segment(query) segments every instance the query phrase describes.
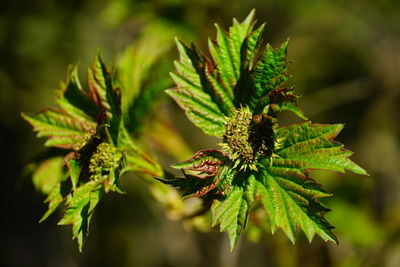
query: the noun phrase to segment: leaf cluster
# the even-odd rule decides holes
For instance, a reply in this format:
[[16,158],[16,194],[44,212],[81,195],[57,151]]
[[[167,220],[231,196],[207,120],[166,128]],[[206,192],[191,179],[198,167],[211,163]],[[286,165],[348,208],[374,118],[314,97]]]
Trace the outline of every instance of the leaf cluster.
[[[314,124],[307,120],[297,103],[299,97],[294,93],[294,87],[284,87],[289,79],[287,55],[288,40],[275,50],[268,44],[264,45],[261,39],[264,24],[256,28],[253,10],[241,24],[235,18],[227,33],[216,24],[217,35],[215,40],[208,40],[211,60],[193,44],[189,46],[177,40],[180,57],[175,63],[176,71],[171,75],[177,87],[166,91],[185,112],[188,118],[205,133],[222,138],[222,150],[202,150],[191,158],[172,166],[182,170],[184,176],[162,181],[184,191],[184,196],[200,196],[210,203],[213,225],[219,224],[221,231],[226,231],[230,237],[232,250],[236,244],[241,232],[245,229],[253,204],[257,202],[261,204],[269,218],[272,233],[278,228],[282,229],[292,242],[295,242],[297,231],[302,230],[310,242],[316,234],[324,240],[338,242],[332,231],[333,227],[323,216],[328,210],[319,200],[331,195],[317,182],[310,177],[310,170],[319,169],[343,172],[347,169],[359,174],[367,174],[364,170],[348,158],[353,153],[344,149],[343,145],[333,140],[342,129],[343,124]],[[288,126],[279,126],[279,112],[286,110],[291,111],[306,122]]]
[[[22,114],[23,118],[31,124],[39,137],[47,137],[46,146],[64,149],[67,153],[64,158],[63,163],[56,165],[42,164],[41,172],[36,172],[36,177],[50,172],[62,166],[63,170],[52,183],[46,201],[48,205],[48,210],[41,219],[42,222],[57,209],[60,205],[64,204],[65,212],[58,224],[62,225],[73,224],[73,238],[77,238],[80,251],[89,230],[89,223],[95,207],[103,195],[109,192],[125,193],[119,183],[120,176],[127,171],[133,171],[155,175],[162,175],[162,169],[157,163],[136,145],[129,135],[125,125],[121,105],[121,96],[120,89],[114,86],[113,77],[98,54],[88,72],[88,89],[83,89],[77,75],[77,66],[71,66],[67,74],[67,78],[56,92],[58,108],[48,108],[32,114]],[[47,162],[60,162],[60,158],[48,159]],[[50,183],[44,183],[47,187]]]

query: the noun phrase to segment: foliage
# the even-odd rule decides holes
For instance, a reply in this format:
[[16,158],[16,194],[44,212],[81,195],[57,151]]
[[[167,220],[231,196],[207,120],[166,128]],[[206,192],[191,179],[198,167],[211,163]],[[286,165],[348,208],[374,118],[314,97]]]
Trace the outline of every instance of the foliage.
[[[120,176],[129,171],[150,175],[162,182],[182,190],[184,198],[200,197],[204,200],[205,212],[209,208],[212,215],[212,226],[220,225],[220,230],[228,232],[232,250],[247,224],[251,213],[256,212],[260,203],[269,219],[272,234],[278,228],[282,229],[291,241],[295,242],[298,230],[302,230],[310,242],[316,234],[326,241],[339,242],[332,231],[333,226],[325,219],[324,214],[329,210],[320,202],[321,198],[332,196],[319,183],[310,177],[310,170],[319,169],[343,172],[347,169],[359,174],[367,174],[364,170],[349,159],[351,152],[344,149],[342,145],[333,140],[343,128],[342,124],[317,124],[309,122],[297,103],[299,98],[294,91],[294,87],[287,87],[289,63],[286,58],[288,42],[284,42],[278,49],[263,44],[261,37],[265,24],[255,28],[254,11],[240,24],[235,18],[227,33],[216,24],[217,34],[216,40],[208,40],[211,60],[194,45],[189,46],[176,39],[180,57],[175,63],[176,71],[170,74],[177,87],[166,91],[185,111],[188,118],[206,134],[221,138],[221,150],[211,149],[200,151],[187,160],[174,164],[173,168],[182,169],[183,177],[171,177],[165,174],[156,161],[145,153],[145,146],[137,139],[140,134],[147,134],[160,143],[165,143],[163,147],[166,152],[175,156],[174,150],[189,151],[175,133],[171,123],[156,114],[150,114],[151,106],[161,89],[169,85],[153,68],[160,55],[168,49],[170,45],[158,46],[156,42],[149,46],[153,37],[143,38],[143,42],[129,48],[121,61],[120,73],[109,73],[98,54],[88,72],[88,89],[83,89],[77,76],[77,66],[72,66],[56,94],[59,108],[49,108],[33,114],[23,114],[24,119],[31,123],[39,137],[47,137],[46,146],[60,148],[70,152],[63,157],[48,158],[38,166],[33,176],[34,185],[48,196],[46,200],[49,206],[41,221],[53,213],[62,203],[66,208],[59,225],[73,224],[73,237],[78,239],[80,251],[88,233],[90,220],[96,206],[104,194],[110,192],[125,193],[120,184]],[[152,191],[156,198],[173,206],[179,201],[174,197],[169,201],[169,191],[159,183],[150,182]],[[290,111],[305,122],[288,126],[280,126],[278,114],[283,111]],[[162,132],[153,132],[142,123],[146,117]],[[177,142],[163,142],[163,133]]]
[[[68,72],[66,81],[61,83],[60,87],[57,91],[57,102],[60,108],[48,108],[33,114],[22,114],[23,118],[29,122],[38,133],[37,137],[47,137],[46,146],[61,148],[70,151],[64,158],[64,172],[60,171],[61,162],[59,157],[49,159],[41,164],[34,174],[34,179],[43,192],[49,194],[46,200],[49,206],[48,210],[41,219],[42,222],[64,202],[65,210],[63,218],[59,221],[60,225],[73,224],[73,237],[78,239],[79,249],[82,250],[83,242],[89,231],[89,223],[95,207],[104,194],[110,192],[125,193],[119,184],[120,176],[128,171],[132,171],[154,175],[162,175],[162,169],[157,163],[136,145],[127,132],[122,114],[120,89],[114,87],[111,74],[109,73],[99,55],[97,55],[92,66],[88,71],[88,90],[83,89],[77,75],[77,66],[71,66]],[[47,189],[51,186],[51,190]]]
[[352,153],[333,140],[342,129],[343,124],[314,124],[309,121],[289,126],[280,126],[278,114],[282,111],[289,110],[302,119],[307,120],[297,103],[299,97],[294,92],[294,88],[285,86],[290,77],[287,72],[289,64],[286,58],[288,42],[283,43],[278,49],[272,49],[270,45],[263,45],[261,38],[264,24],[255,29],[254,11],[241,23],[234,19],[227,33],[216,24],[217,39],[208,41],[212,61],[194,45],[188,46],[177,39],[177,44],[180,55],[179,60],[175,62],[176,71],[170,75],[178,87],[166,91],[185,111],[188,118],[206,134],[222,138],[221,150],[202,150],[189,159],[171,166],[182,170],[184,177],[161,180],[165,183],[181,189],[186,197],[199,196],[212,205],[211,209],[213,225],[220,224],[220,230],[228,232],[231,242],[231,250],[235,247],[241,233],[246,226],[251,208],[255,202],[261,203],[269,218],[272,232],[281,227],[290,240],[294,243],[299,229],[303,231],[310,242],[316,234],[326,241],[338,242],[332,231],[333,226],[323,217],[328,210],[319,200],[331,195],[317,182],[310,177],[310,170],[319,169],[343,172],[347,169],[359,174],[367,174],[364,170],[348,158]]

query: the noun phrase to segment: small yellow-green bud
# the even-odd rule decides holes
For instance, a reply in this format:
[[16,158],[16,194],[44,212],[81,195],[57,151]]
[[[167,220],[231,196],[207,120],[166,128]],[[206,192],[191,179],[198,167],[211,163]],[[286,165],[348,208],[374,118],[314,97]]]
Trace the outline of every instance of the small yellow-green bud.
[[95,178],[102,177],[104,172],[108,173],[111,170],[118,167],[121,159],[121,153],[117,149],[113,147],[109,144],[104,141],[97,146],[96,150],[93,154],[90,159],[89,167],[89,171]]
[[233,157],[243,163],[244,166],[249,165],[251,166],[258,156],[262,155],[271,157],[275,144],[275,135],[274,128],[275,124],[274,119],[266,115],[261,115],[253,116],[249,108],[247,106],[236,110],[233,116],[229,118],[225,127],[225,132],[223,138],[224,143],[228,145],[224,146],[232,151]]

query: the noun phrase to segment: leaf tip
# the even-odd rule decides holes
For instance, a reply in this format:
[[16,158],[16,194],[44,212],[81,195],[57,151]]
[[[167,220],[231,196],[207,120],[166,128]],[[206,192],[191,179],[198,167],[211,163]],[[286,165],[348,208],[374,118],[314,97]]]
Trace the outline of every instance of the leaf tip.
[[21,111],[20,115],[24,120],[28,121],[28,115],[26,113],[22,112]]
[[239,240],[240,236],[241,235],[238,235],[234,238],[230,238],[230,252],[234,252],[233,251],[235,248]]
[[254,21],[255,13],[256,13],[256,9],[254,7],[247,16],[243,22],[243,23],[247,24],[245,23],[250,23]]

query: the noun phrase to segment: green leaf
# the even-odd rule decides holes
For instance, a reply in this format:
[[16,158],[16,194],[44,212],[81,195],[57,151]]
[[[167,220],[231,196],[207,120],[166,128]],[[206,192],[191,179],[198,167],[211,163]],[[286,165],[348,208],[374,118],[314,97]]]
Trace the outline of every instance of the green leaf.
[[89,232],[89,225],[94,209],[99,201],[101,197],[104,193],[104,190],[100,184],[96,181],[93,180],[77,188],[67,197],[66,202],[67,207],[65,211],[64,217],[59,221],[58,225],[64,225],[73,224],[73,239],[77,238],[79,246],[79,251],[82,251],[84,238],[85,239]]
[[119,89],[113,87],[111,78],[109,73],[107,70],[105,65],[101,59],[98,53],[94,61],[92,67],[88,71],[88,82],[90,94],[91,97],[94,101],[100,108],[100,124],[105,123],[107,126],[112,140],[116,145],[118,141],[118,132],[120,128],[121,118],[121,97]]
[[181,79],[181,83],[183,84],[179,84],[175,81],[177,83],[178,87],[181,86],[186,85],[186,87],[190,88],[194,88],[199,90],[202,91],[200,77],[193,65],[191,59],[188,55],[187,50],[188,48],[190,52],[190,50],[186,45],[177,39],[175,39],[176,44],[179,52],[180,57],[178,61],[174,61],[174,64],[176,68],[176,74],[178,74],[182,77]]
[[72,186],[72,188],[75,189],[78,183],[79,179],[80,171],[80,167],[79,162],[75,159],[71,158],[66,160],[68,171],[71,180]]
[[254,86],[255,90],[251,93],[250,106],[253,109],[260,111],[269,103],[269,99],[268,94],[273,90],[289,79],[289,75],[287,74],[288,64],[286,59],[287,55],[287,51],[288,41],[285,41],[279,49],[275,50],[268,44],[267,45],[262,58],[256,65],[253,71]]
[[96,124],[94,122],[87,120],[81,120],[74,117],[67,113],[66,111],[58,109],[46,109],[46,110],[32,114],[22,114],[22,117],[26,120],[33,126],[34,130],[38,132],[37,137],[43,137],[45,136],[49,138],[46,142],[44,146],[51,146],[60,148],[78,150],[86,141],[92,130],[96,128]]
[[[182,86],[175,89],[170,89],[166,91],[186,112],[187,117],[197,126],[205,132],[206,134],[218,136],[222,136],[224,132],[225,119],[223,115],[216,105],[212,102],[210,97],[206,94],[200,90],[184,87],[186,86]],[[176,74],[171,74],[175,81],[175,82],[179,83],[180,77],[175,75]]]
[[45,136],[49,138],[44,145],[68,149],[79,150],[97,127],[96,121],[99,110],[93,101],[90,99],[89,94],[83,91],[79,82],[77,75],[77,65],[69,67],[66,80],[61,83],[60,87],[56,92],[57,102],[62,109],[53,109],[49,108],[32,114],[22,114],[22,117],[30,123],[38,133],[37,137],[43,137]]
[[180,61],[174,62],[178,72],[170,74],[177,86],[175,89],[170,89],[166,91],[186,112],[186,114],[190,120],[207,134],[212,135],[221,136],[224,130],[223,126],[225,122],[224,114],[226,107],[226,103],[232,101],[227,97],[225,92],[221,92],[211,93],[214,89],[211,80],[217,86],[213,77],[209,72],[205,70],[209,66],[208,62],[195,48],[191,49],[181,42],[177,41],[177,45],[180,53]]
[[230,192],[225,199],[221,200],[214,200],[211,208],[212,216],[212,225],[213,227],[220,223],[220,230],[228,233],[230,240],[230,246],[232,251],[235,246],[239,238],[241,231],[245,228],[249,211],[252,201],[250,203],[245,197],[245,193],[242,187],[235,186]]
[[181,45],[184,49],[186,54],[190,59],[193,66],[199,77],[201,88],[204,92],[210,96],[212,100],[225,115],[230,115],[235,107],[233,103],[233,96],[229,94],[226,88],[217,81],[220,78],[218,73],[215,69],[210,60],[197,49],[193,44],[189,47],[182,43]]
[[241,64],[241,50],[244,42],[247,37],[252,31],[254,24],[254,19],[255,11],[253,10],[241,24],[235,18],[233,21],[233,26],[230,26],[229,33],[225,33],[216,23],[215,25],[217,32],[217,36],[215,44],[211,41],[209,41],[209,45],[210,51],[216,64],[220,69],[218,70],[227,88],[230,88],[230,93],[233,98],[233,89],[240,76]]
[[39,222],[42,222],[48,218],[59,206],[63,201],[66,194],[65,193],[66,189],[64,187],[62,183],[56,183],[50,191],[47,198],[46,197],[45,203],[48,203],[48,209],[44,215],[42,217]]
[[359,174],[367,174],[365,170],[350,160],[349,158],[353,153],[343,148],[343,145],[333,140],[343,128],[343,124],[334,124],[330,125],[318,124],[313,124],[310,122],[280,128],[277,134],[277,138],[280,142],[281,148],[275,152],[279,159],[274,160],[274,164],[290,166],[295,166],[301,170],[318,169],[333,170],[343,172],[347,169]]
[[248,36],[244,39],[243,44],[241,50],[241,71],[249,71],[253,69],[255,64],[257,61],[258,54],[260,49],[262,39],[261,38],[262,33],[265,27],[265,23],[258,28],[252,32],[249,32]]
[[49,194],[53,187],[64,179],[63,164],[63,157],[52,157],[41,162],[35,170],[32,176],[32,180],[34,185],[36,189],[44,194]]
[[332,227],[322,215],[329,210],[317,202],[317,198],[329,196],[322,188],[319,188],[318,184],[306,178],[299,172],[291,170],[276,170],[272,167],[262,169],[260,174],[254,182],[256,185],[255,197],[259,199],[263,205],[271,221],[271,229],[274,234],[277,227],[281,228],[293,243],[296,241],[296,234],[299,229],[302,229],[310,243],[316,233],[324,240],[338,243],[337,239],[331,231]]
[[235,88],[241,76],[242,70],[247,69],[249,72],[249,66],[253,64],[257,54],[259,41],[263,26],[253,32],[254,20],[254,11],[241,23],[234,19],[234,25],[230,28],[228,33],[225,32],[216,24],[217,34],[217,38],[214,42],[210,39],[208,43],[210,51],[215,63],[213,65],[193,44],[191,48],[181,42],[177,42],[180,55],[180,61],[175,63],[177,70],[176,77],[172,77],[179,88],[184,85],[191,89],[195,88],[209,95],[211,100],[216,104],[221,112],[227,116],[232,115],[233,111],[236,107],[234,103],[235,101]]
[[78,77],[78,69],[77,65],[71,65],[68,69],[66,81],[62,82],[61,83],[59,90],[56,91],[56,98],[57,102],[63,110],[70,114],[78,119],[96,121],[99,110],[95,103],[89,98],[89,93],[83,90]]
[[301,118],[307,119],[297,105],[298,97],[294,95],[293,88],[288,91],[279,87],[290,78],[287,73],[288,65],[286,58],[288,41],[284,43],[279,49],[274,50],[267,44],[260,57],[261,35],[264,28],[264,24],[254,30],[255,20],[255,14],[254,9],[241,24],[235,18],[227,33],[216,24],[217,36],[215,41],[209,39],[208,44],[213,61],[209,60],[206,56],[193,45],[188,46],[177,40],[180,57],[179,61],[175,62],[176,72],[171,75],[178,88],[166,90],[168,94],[184,109],[188,118],[208,135],[223,136],[226,117],[232,117],[237,109],[248,105],[255,115],[263,112],[274,116],[281,111],[288,110],[292,111]]

